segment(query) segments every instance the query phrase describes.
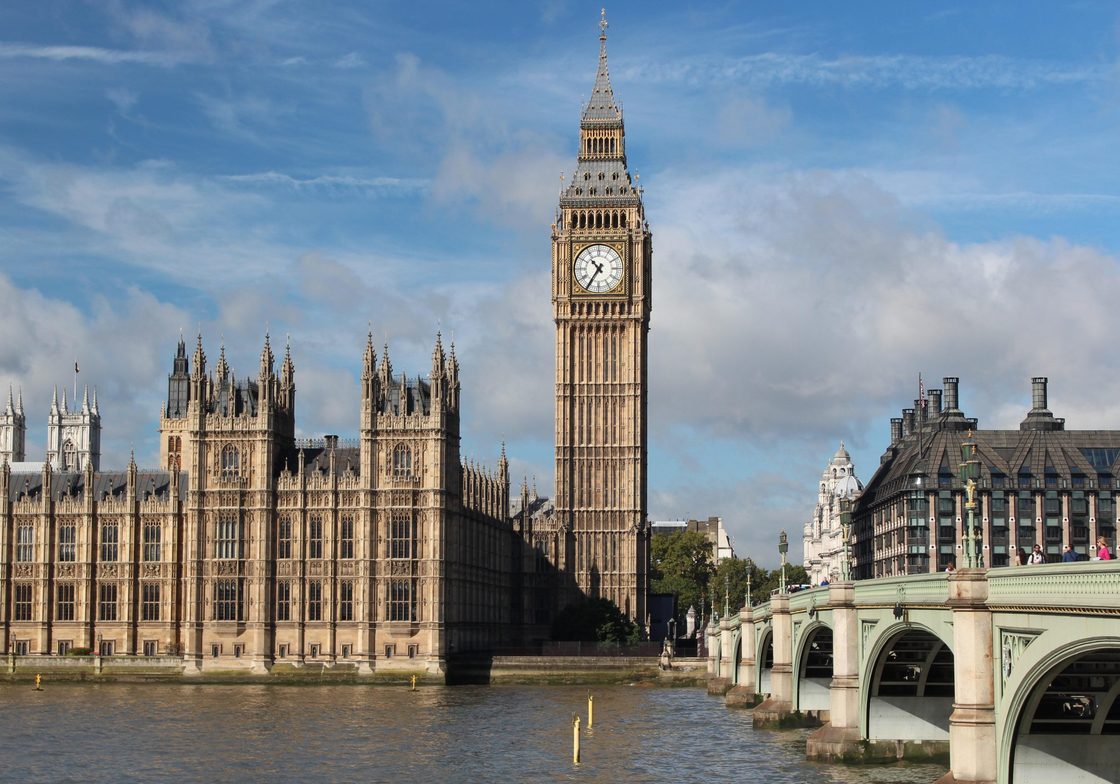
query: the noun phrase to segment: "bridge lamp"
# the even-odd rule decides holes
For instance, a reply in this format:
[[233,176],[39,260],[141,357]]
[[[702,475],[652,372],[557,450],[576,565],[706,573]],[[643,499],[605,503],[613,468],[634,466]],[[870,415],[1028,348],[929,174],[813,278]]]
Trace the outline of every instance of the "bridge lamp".
[[982,537],[976,526],[976,513],[978,505],[976,496],[977,484],[981,476],[980,462],[978,458],[977,446],[970,430],[966,439],[961,445],[960,479],[965,489],[965,507],[967,514],[967,528],[964,538],[966,568],[982,568],[983,560],[978,544]]
[[843,547],[841,561],[841,577],[844,582],[850,581],[851,577],[850,551],[849,549],[851,522],[851,501],[845,497],[840,503],[840,522],[842,533]]
[[745,606],[749,609],[752,605],[751,596],[751,582],[753,567],[753,561],[748,557],[746,561],[747,576],[746,577],[746,602]]
[[784,594],[787,592],[786,577],[786,559],[788,551],[788,537],[786,532],[782,531],[780,534],[778,548],[780,554],[781,560],[780,587],[780,593]]

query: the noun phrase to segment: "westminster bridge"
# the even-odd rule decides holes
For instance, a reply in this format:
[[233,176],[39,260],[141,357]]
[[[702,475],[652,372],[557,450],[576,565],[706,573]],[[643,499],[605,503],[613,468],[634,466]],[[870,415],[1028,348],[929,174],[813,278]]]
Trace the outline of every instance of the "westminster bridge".
[[795,726],[816,721],[823,725],[809,736],[806,754],[813,759],[849,762],[948,756],[950,772],[940,781],[1010,784],[1120,781],[1120,607],[1120,561],[1089,562],[983,569],[839,583],[791,594],[775,593],[769,601],[714,620],[707,626],[711,691],[727,693],[728,704],[748,705],[765,698],[755,709],[755,728]]

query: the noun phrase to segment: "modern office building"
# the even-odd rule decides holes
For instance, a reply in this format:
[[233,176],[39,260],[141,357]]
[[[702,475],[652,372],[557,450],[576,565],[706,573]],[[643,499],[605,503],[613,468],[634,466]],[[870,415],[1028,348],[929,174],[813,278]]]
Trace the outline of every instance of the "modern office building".
[[958,408],[958,378],[946,377],[943,390],[929,390],[928,400],[919,400],[891,422],[891,442],[853,510],[853,575],[858,579],[944,570],[951,563],[961,567],[966,523],[965,489],[960,477],[961,444],[970,437],[975,441],[981,466],[977,487],[977,521],[982,539],[980,554],[987,567],[1018,564],[1017,553],[1039,544],[1049,560],[1059,560],[1065,543],[1084,556],[1099,534],[1114,542],[1118,519],[1115,495],[1120,488],[1120,430],[1071,430],[1047,408],[1047,378],[1032,379],[1032,405],[1017,430],[985,430]]

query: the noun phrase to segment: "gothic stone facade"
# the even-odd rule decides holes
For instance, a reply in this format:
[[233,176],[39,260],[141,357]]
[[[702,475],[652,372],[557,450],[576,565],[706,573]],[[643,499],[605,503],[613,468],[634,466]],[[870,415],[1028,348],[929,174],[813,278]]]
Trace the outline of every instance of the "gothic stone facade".
[[263,672],[276,662],[352,663],[362,671],[408,668],[443,673],[450,654],[515,642],[513,579],[515,551],[509,509],[508,465],[503,450],[496,473],[460,463],[458,362],[436,342],[427,379],[394,376],[387,349],[378,363],[371,341],[366,343],[361,380],[360,436],[355,444],[341,444],[335,436],[312,442],[295,441],[295,382],[291,355],[286,355],[277,374],[267,337],[256,380],[235,380],[222,353],[212,374],[200,339],[191,362],[179,341],[160,425],[162,470],[97,473],[90,462],[79,472],[56,472],[48,461],[37,475],[13,473],[6,462],[0,469],[0,611],[7,650],[43,655],[88,647],[106,654],[182,654],[191,669],[244,667]]

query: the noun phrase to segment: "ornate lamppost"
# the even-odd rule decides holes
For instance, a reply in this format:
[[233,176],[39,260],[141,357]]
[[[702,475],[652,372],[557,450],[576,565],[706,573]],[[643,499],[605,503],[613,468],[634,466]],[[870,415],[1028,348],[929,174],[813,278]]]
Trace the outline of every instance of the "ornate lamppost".
[[746,560],[746,570],[747,568],[745,606],[749,609],[752,605],[751,590],[751,585],[753,566],[753,561],[748,557]]
[[841,577],[842,581],[847,582],[851,580],[851,568],[849,544],[850,540],[851,516],[851,503],[850,499],[845,498],[840,500],[840,514],[839,514],[842,536],[841,571]]
[[782,531],[779,538],[778,548],[781,558],[780,584],[779,591],[782,595],[787,592],[786,575],[786,558],[788,550],[788,537],[786,532]]
[[980,462],[977,456],[977,446],[970,430],[966,439],[961,445],[960,477],[965,489],[965,504],[967,523],[963,544],[966,568],[983,568],[983,562],[980,543],[983,536],[976,526],[976,516],[978,505],[976,494],[977,484],[980,477]]
[[725,575],[725,608],[724,616],[725,618],[730,616],[729,593],[729,575]]

